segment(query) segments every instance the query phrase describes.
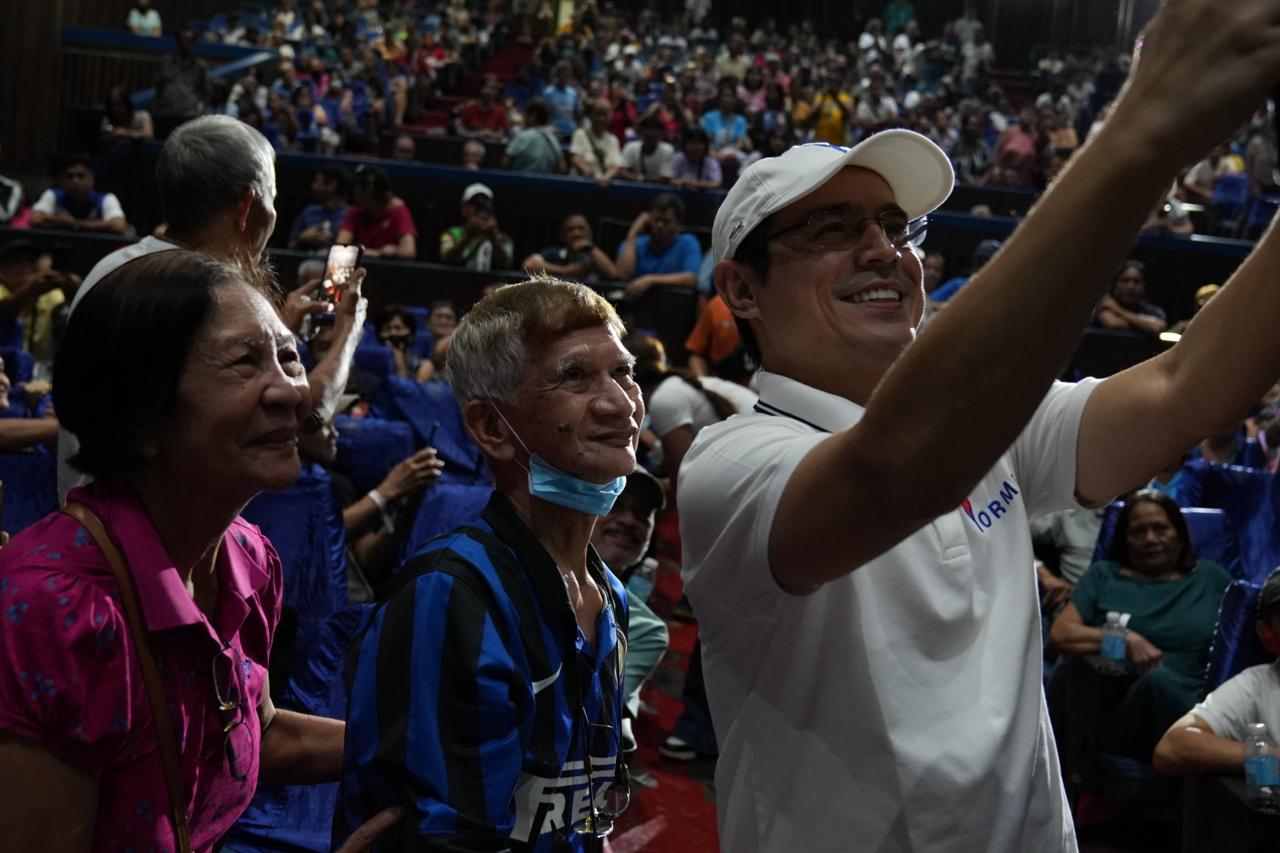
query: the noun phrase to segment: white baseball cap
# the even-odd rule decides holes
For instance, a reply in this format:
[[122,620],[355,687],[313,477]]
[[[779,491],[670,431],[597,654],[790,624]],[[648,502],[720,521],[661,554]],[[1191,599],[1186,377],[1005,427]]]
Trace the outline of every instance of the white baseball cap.
[[876,172],[888,183],[897,203],[913,220],[939,207],[951,193],[954,182],[954,172],[947,155],[924,135],[904,129],[891,129],[874,134],[851,148],[825,143],[808,143],[795,146],[778,156],[758,160],[745,169],[727,195],[716,214],[712,235],[713,254],[717,262],[734,256],[742,240],[770,215],[816,190],[846,166],[858,166]]
[[487,185],[477,182],[469,185],[465,188],[462,197],[462,203],[465,204],[477,195],[484,195],[493,200],[493,193]]

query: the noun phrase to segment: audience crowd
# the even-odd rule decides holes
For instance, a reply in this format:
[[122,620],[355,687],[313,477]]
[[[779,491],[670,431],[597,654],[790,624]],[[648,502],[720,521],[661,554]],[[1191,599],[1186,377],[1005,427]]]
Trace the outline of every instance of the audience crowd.
[[[68,426],[81,438],[73,467],[102,481],[71,495],[132,532],[120,546],[142,564],[178,536],[163,501],[205,517],[201,543],[181,541],[198,569],[229,560],[251,616],[228,633],[207,607],[219,592],[197,573],[184,579],[213,634],[160,654],[175,668],[209,649],[217,691],[224,654],[245,680],[234,696],[217,695],[224,746],[180,742],[180,758],[214,780],[196,809],[221,836],[254,798],[240,771],[291,784],[345,780],[338,827],[353,852],[396,819],[357,791],[391,784],[371,756],[405,721],[379,718],[373,677],[415,681],[397,641],[447,654],[459,640],[408,620],[420,608],[492,656],[511,652],[465,620],[555,619],[502,584],[508,558],[493,543],[530,520],[487,495],[555,494],[557,437],[542,410],[597,374],[625,372],[628,446],[595,463],[618,487],[593,535],[563,552],[595,602],[573,599],[584,632],[609,627],[585,684],[557,687],[503,721],[529,730],[575,701],[603,713],[620,734],[615,744],[586,739],[579,760],[608,762],[607,803],[623,787],[644,685],[668,647],[667,627],[649,606],[656,555],[679,554],[675,484],[696,433],[755,406],[753,343],[709,280],[715,260],[685,223],[689,194],[728,188],[749,165],[807,141],[849,147],[886,128],[914,129],[945,151],[961,184],[1041,193],[1101,127],[1130,68],[1123,54],[1044,52],[1022,76],[1000,73],[1015,60],[997,56],[972,5],[938,32],[923,33],[910,0],[892,0],[839,38],[805,20],[713,18],[705,1],[665,18],[650,4],[635,14],[590,1],[557,30],[548,4],[280,1],[276,9],[219,16],[199,32],[183,29],[159,68],[152,107],[138,110],[123,87],[110,89],[99,131],[105,148],[166,136],[157,181],[168,228],[103,259],[85,282],[27,239],[0,245],[0,459],[69,458]],[[1189,448],[1147,484],[1109,509],[1056,512],[1034,525],[1047,683],[1060,744],[1083,682],[1073,668],[1098,665],[1110,612],[1125,613],[1124,666],[1104,673],[1091,743],[1167,776],[1239,772],[1250,722],[1275,724],[1276,663],[1252,668],[1221,684],[1205,681],[1224,592],[1251,581],[1258,632],[1268,653],[1280,655],[1280,577],[1196,540],[1182,514],[1205,494],[1206,470],[1275,478],[1280,460],[1280,384],[1243,419]],[[423,135],[464,136],[462,166],[477,170],[490,152],[510,171],[573,176],[605,188],[617,179],[664,185],[616,243],[600,244],[587,217],[567,209],[551,245],[515,245],[490,185],[475,179],[457,199],[456,226],[423,235],[390,170],[374,160],[349,171],[338,159],[315,171],[309,204],[278,229],[287,248],[311,252],[291,293],[243,259],[260,255],[276,227],[270,150],[369,155],[412,163]],[[1182,173],[1153,207],[1143,233],[1258,237],[1254,204],[1276,190],[1277,145],[1270,116],[1260,111],[1236,136]],[[330,305],[323,254],[333,244],[360,243],[367,257],[431,260],[478,273],[525,270],[533,280],[490,296],[467,324],[468,306],[425,297],[422,305],[387,305],[366,323],[359,275],[345,300]],[[331,619],[349,605],[389,601],[357,649],[348,740],[321,708],[275,709],[277,663],[306,659],[295,618]],[[0,178],[0,218],[12,225],[137,237],[117,196],[95,187],[95,157],[69,151],[52,164],[53,183],[24,205],[22,186]],[[226,520],[262,489],[283,488],[319,520],[304,563],[331,537],[344,555],[332,608],[305,614],[288,585],[297,570],[254,525]],[[111,311],[129,282],[154,289],[178,275],[191,277],[192,306],[168,293],[155,322],[171,323],[169,371],[116,375],[90,394],[93,371],[127,363],[119,352],[94,369],[90,341],[146,337],[145,318]],[[1093,314],[1094,327],[1144,337],[1183,332],[1152,299],[1146,266],[1127,260]],[[613,313],[668,287],[698,294],[696,324],[671,365],[662,343]],[[716,746],[695,649],[681,719],[661,752],[673,761],[715,756]],[[189,459],[225,451],[207,425],[245,429],[254,405],[303,433],[291,463],[292,444],[267,428],[247,442],[266,462],[239,457],[224,471]],[[1002,247],[983,240],[962,275],[949,275],[942,255],[920,252],[930,322]],[[230,80],[213,75],[198,54],[201,41],[274,50],[276,63]],[[529,682],[565,653],[548,635],[501,664]],[[111,719],[112,706],[89,732],[70,725],[48,749],[62,759],[75,739],[107,742],[138,721]],[[86,404],[111,392],[138,403],[138,417],[110,433]],[[97,838],[121,829],[140,844],[156,843],[116,804],[85,819]],[[413,784],[436,784],[465,763],[444,751],[409,760]],[[450,599],[454,563],[482,567],[487,585],[464,608]],[[163,24],[148,0],[138,0],[124,23],[137,36],[160,36]],[[468,817],[460,807],[441,821],[475,820],[478,833],[514,834],[503,809]],[[507,79],[484,69],[503,47],[525,44],[528,60]],[[375,463],[353,457],[369,436],[413,435]],[[48,552],[0,582],[43,583],[59,558]],[[38,693],[56,691],[52,681],[23,686],[30,726],[51,724]],[[116,671],[66,656],[67,671],[34,678],[102,679]],[[184,476],[218,484],[217,516],[184,491]],[[68,519],[36,526],[66,550],[84,544]],[[212,389],[221,373],[249,383],[184,406],[185,394]],[[436,717],[436,685],[413,683],[433,701],[414,706],[412,723]],[[459,544],[430,539],[485,511]],[[461,732],[476,709],[445,704],[440,713]],[[157,380],[167,396],[153,405],[127,386]],[[226,319],[236,341],[214,340],[205,315]],[[146,703],[137,674],[113,700]],[[106,751],[72,765],[96,775],[112,761]],[[1223,499],[1241,538],[1254,516]],[[217,343],[246,351],[226,366],[210,355]],[[144,477],[157,457],[172,465],[173,481]],[[573,364],[568,341],[591,343],[591,362]],[[584,826],[616,816],[588,800]],[[72,646],[109,642],[97,624]],[[484,749],[484,774],[512,774]],[[284,591],[247,586],[283,572]],[[1220,291],[1209,283],[1196,292],[1197,312]],[[156,440],[157,423],[171,425],[183,441]],[[220,168],[222,183],[197,178],[198,165]],[[323,483],[321,505],[305,504],[311,482]],[[527,391],[553,367],[545,398]],[[885,236],[912,228],[881,216]],[[483,685],[490,672],[449,671]],[[192,548],[225,541],[231,556]],[[132,760],[113,779],[141,778]],[[205,619],[185,602],[182,625]],[[571,509],[600,495],[561,497]],[[3,600],[11,625],[26,612]],[[222,157],[198,160],[211,144]]]

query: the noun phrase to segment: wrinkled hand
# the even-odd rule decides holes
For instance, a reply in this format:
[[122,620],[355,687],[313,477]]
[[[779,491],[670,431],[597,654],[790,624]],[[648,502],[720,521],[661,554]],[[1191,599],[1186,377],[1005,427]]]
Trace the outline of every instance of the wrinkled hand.
[[1139,672],[1144,673],[1163,664],[1163,652],[1144,637],[1131,629],[1126,635],[1126,644],[1129,658]]
[[398,807],[391,807],[379,812],[355,830],[347,840],[335,853],[370,853],[379,839],[404,818],[404,811]]
[[311,295],[319,284],[320,278],[308,281],[289,293],[279,311],[280,318],[291,331],[298,334],[302,326],[302,321],[306,316],[325,312],[331,310],[329,304],[322,300],[313,299]]
[[647,276],[641,276],[628,283],[626,287],[626,291],[628,295],[634,298],[638,298],[644,295],[653,285],[653,281]]
[[1043,609],[1051,611],[1061,604],[1065,604],[1070,599],[1073,589],[1072,584],[1056,576],[1049,574],[1040,577],[1041,593],[1041,604]]
[[442,473],[445,464],[438,457],[434,448],[426,447],[397,464],[377,488],[378,492],[389,501],[412,495],[432,484]]

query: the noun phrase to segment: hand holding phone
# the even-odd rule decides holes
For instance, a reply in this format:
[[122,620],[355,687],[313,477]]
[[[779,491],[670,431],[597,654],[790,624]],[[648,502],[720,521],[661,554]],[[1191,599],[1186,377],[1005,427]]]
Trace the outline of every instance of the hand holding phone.
[[[329,251],[326,263],[325,272],[317,289],[315,299],[336,306],[340,304],[363,257],[363,246],[357,245],[334,244]],[[332,325],[336,316],[332,313],[325,313],[316,316],[316,323],[322,325]]]

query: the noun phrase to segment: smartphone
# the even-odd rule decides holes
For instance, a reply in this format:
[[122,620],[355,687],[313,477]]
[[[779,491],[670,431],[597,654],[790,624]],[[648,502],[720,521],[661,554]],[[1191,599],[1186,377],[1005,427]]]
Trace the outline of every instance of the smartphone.
[[[324,274],[313,298],[336,305],[340,304],[348,288],[351,277],[359,267],[363,256],[363,247],[359,245],[334,244],[329,250]],[[319,325],[333,325],[335,315],[331,312],[316,315],[315,322]]]

